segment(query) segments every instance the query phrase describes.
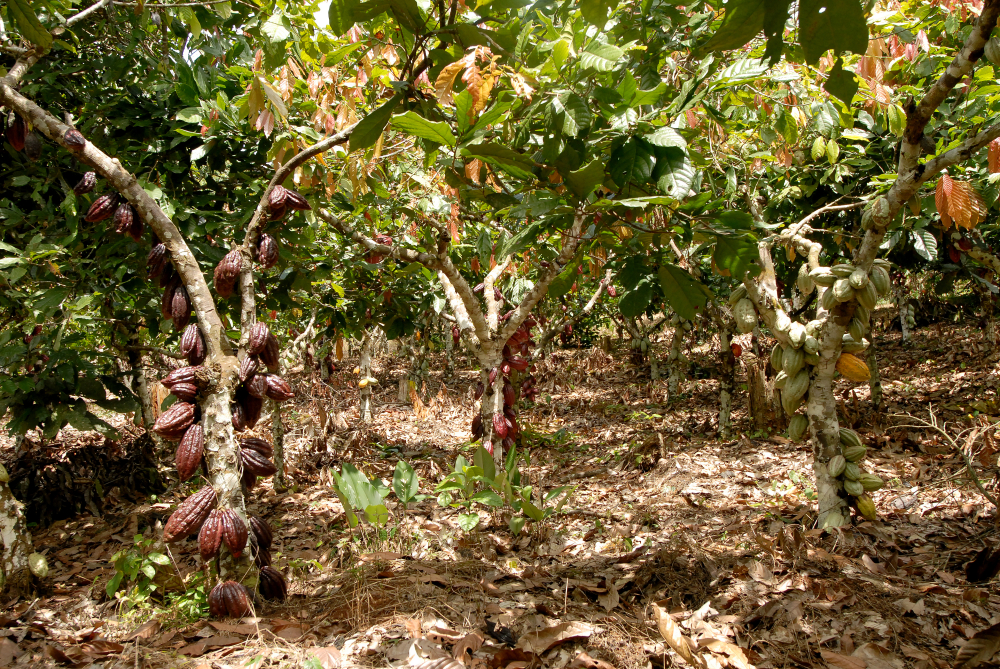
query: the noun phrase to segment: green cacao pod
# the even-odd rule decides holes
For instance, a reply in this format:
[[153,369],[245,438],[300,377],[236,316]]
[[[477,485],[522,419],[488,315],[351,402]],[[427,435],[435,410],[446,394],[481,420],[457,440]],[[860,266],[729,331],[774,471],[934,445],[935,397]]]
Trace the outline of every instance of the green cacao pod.
[[870,311],[874,309],[876,305],[878,297],[877,293],[873,284],[869,282],[861,289],[855,292],[858,303]]
[[855,480],[844,480],[844,487],[846,492],[851,495],[857,497],[864,494],[864,489],[861,483]]
[[855,291],[852,287],[848,279],[838,279],[831,289],[837,302],[846,302],[854,297]]
[[807,430],[809,422],[808,417],[802,414],[796,414],[791,419],[789,423],[788,434],[790,440],[794,442],[801,441]]
[[773,387],[776,389],[783,389],[786,385],[790,377],[783,371],[779,371],[774,378],[773,383]]
[[799,269],[797,277],[796,284],[800,292],[804,295],[810,295],[815,288],[815,283],[811,277],[807,263],[803,263]]
[[891,268],[891,264],[888,260],[881,258],[876,258],[873,262],[874,265],[882,267],[887,270]]
[[856,318],[862,323],[866,331],[870,328],[870,310],[859,304],[857,304],[855,309],[854,316]]
[[856,267],[850,264],[843,263],[834,265],[830,268],[831,272],[838,278],[848,278],[856,269]]
[[984,48],[984,54],[989,62],[994,65],[1000,65],[1000,38],[994,36],[987,41]]
[[829,287],[839,278],[831,272],[830,268],[826,267],[817,267],[809,272],[809,276],[816,285],[824,287]]
[[834,478],[840,477],[843,473],[846,466],[847,462],[843,455],[838,454],[832,457],[828,463],[827,467],[829,475]]
[[805,395],[808,390],[810,381],[809,373],[806,369],[802,369],[793,376],[790,375],[789,380],[784,389],[783,395],[792,399],[800,399]]
[[807,336],[805,326],[797,322],[792,322],[788,332],[789,342],[797,349],[802,347]]
[[775,316],[774,329],[778,332],[784,335],[788,334],[792,324],[792,322],[788,314],[781,310],[777,310]]
[[728,299],[729,307],[734,307],[739,301],[747,297],[748,293],[745,284],[740,284],[732,291]]
[[860,342],[864,339],[865,329],[861,322],[857,318],[853,318],[848,325],[848,333],[855,342]]
[[863,486],[866,491],[876,491],[882,488],[884,484],[883,480],[878,476],[874,474],[866,472],[862,472],[858,479],[858,480]]
[[751,300],[743,297],[736,305],[733,310],[735,321],[740,332],[745,334],[751,332],[756,328],[758,323],[756,310]]
[[819,302],[821,308],[827,311],[832,310],[838,303],[836,296],[832,287],[825,289]]
[[814,354],[818,353],[819,349],[819,341],[815,336],[807,335],[807,336],[803,344],[803,349],[806,354]]
[[855,463],[848,460],[843,473],[844,480],[857,481],[861,473],[860,467]]
[[783,409],[788,416],[794,415],[803,404],[804,398],[802,397],[787,396],[783,390],[781,400]]
[[842,351],[848,353],[854,353],[863,351],[867,348],[867,344],[863,342],[857,342],[852,339],[854,338],[849,338],[849,335],[845,335],[845,339],[842,343]]
[[885,296],[891,289],[891,281],[888,272],[882,267],[877,265],[873,265],[871,273],[869,277],[875,288],[878,296]]
[[866,520],[873,521],[877,519],[877,515],[874,503],[867,494],[863,493],[855,496],[856,505],[859,512]]
[[804,364],[804,355],[803,350],[789,347],[788,349],[785,349],[780,368],[790,377],[794,377],[802,368]]
[[[821,360],[820,356],[816,353],[807,353],[804,359],[806,364],[814,366],[819,364]],[[818,344],[817,349],[818,351]]]
[[770,361],[771,367],[777,371],[783,370],[783,363],[784,349],[780,344],[776,344],[772,350],[770,356]]
[[807,336],[818,337],[822,327],[823,321],[816,319],[809,321],[806,325],[806,330]]
[[871,206],[869,206],[864,209],[861,220],[861,225],[862,229],[867,231],[873,227],[873,215]]
[[829,511],[823,518],[820,524],[820,529],[824,529],[840,527],[846,525],[849,521],[838,511]]
[[859,435],[855,431],[848,428],[840,428],[839,433],[840,443],[844,449],[856,446],[863,447],[864,445]]
[[867,452],[867,448],[864,446],[857,446],[856,445],[843,448],[843,456],[850,462],[858,462],[866,456]]
[[30,554],[28,557],[28,564],[30,572],[35,576],[40,579],[46,578],[49,572],[49,567],[46,559],[43,554],[35,552]]
[[848,278],[850,285],[855,289],[859,289],[863,287],[868,283],[869,279],[868,274],[861,268],[857,268]]
[[891,207],[886,197],[880,197],[872,204],[872,209],[873,225],[880,227],[885,227],[891,222],[890,215]]

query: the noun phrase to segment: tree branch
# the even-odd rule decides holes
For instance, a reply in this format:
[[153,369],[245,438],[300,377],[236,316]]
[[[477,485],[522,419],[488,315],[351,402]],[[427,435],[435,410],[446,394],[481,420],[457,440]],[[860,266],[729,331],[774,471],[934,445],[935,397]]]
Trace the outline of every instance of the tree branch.
[[[81,151],[70,151],[81,161],[93,167],[113,188],[127,199],[170,251],[172,261],[187,291],[198,318],[199,326],[205,339],[210,357],[214,358],[232,353],[211,293],[198,264],[178,229],[156,202],[137,182],[136,177],[126,170],[117,159],[112,159],[88,140]],[[31,123],[35,130],[54,142],[68,149],[63,136],[71,127],[63,123],[15,90],[15,82],[9,77],[0,78],[0,105],[7,106]]]
[[261,197],[248,225],[244,239],[240,248],[242,259],[239,281],[241,298],[241,332],[240,347],[245,348],[251,327],[256,320],[255,288],[253,278],[253,259],[255,249],[268,218],[268,205],[269,195],[275,186],[282,184],[295,169],[311,158],[347,141],[357,126],[356,123],[301,151],[285,163],[276,171]]
[[484,280],[484,296],[487,308],[487,321],[492,331],[498,327],[499,301],[495,299],[494,290],[494,284],[511,262],[511,257],[507,256],[503,261],[495,266],[487,275]]

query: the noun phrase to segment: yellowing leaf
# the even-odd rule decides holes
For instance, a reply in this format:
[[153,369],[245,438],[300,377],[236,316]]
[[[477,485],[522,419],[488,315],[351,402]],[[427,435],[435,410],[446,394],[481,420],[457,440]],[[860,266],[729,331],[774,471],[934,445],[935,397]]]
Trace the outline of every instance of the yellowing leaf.
[[452,104],[453,100],[453,94],[452,90],[455,80],[458,75],[466,66],[465,60],[461,59],[444,67],[439,74],[435,82],[435,91],[438,101],[442,104]]

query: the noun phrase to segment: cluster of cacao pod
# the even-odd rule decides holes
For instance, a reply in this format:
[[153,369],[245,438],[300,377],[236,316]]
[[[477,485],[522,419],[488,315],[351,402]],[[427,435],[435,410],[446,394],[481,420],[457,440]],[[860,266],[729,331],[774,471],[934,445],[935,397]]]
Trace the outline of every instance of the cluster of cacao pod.
[[[531,329],[538,323],[533,319],[529,318],[516,330],[503,348],[501,365],[483,373],[487,382],[480,381],[475,389],[474,399],[479,400],[485,391],[489,397],[494,393],[498,379],[502,380],[501,389],[503,404],[502,410],[491,415],[492,439],[486,439],[486,428],[482,414],[478,412],[472,421],[471,428],[473,442],[484,438],[483,447],[492,454],[494,450],[493,438],[499,440],[506,451],[513,447],[521,431],[517,418],[516,406],[517,396],[511,378],[513,372],[529,372],[530,361],[525,357],[536,344],[531,336]],[[521,380],[521,398],[532,399],[538,392],[533,375],[529,375]]]
[[[829,475],[836,479],[850,497],[852,504],[862,516],[869,520],[875,520],[877,516],[874,504],[868,493],[883,488],[884,482],[877,475],[867,472],[862,468],[861,461],[867,454],[867,450],[856,431],[841,427],[840,432],[840,452],[832,457],[827,464]],[[827,518],[826,526],[838,526],[847,522],[845,518]]]
[[[129,202],[121,198],[117,191],[99,196],[93,201],[84,217],[84,221],[93,223],[112,219],[114,231],[119,234],[127,234],[136,242],[140,242],[144,231],[144,224],[142,218]],[[96,173],[87,171],[73,189],[76,195],[81,195],[91,192],[96,184]]]
[[[251,327],[247,339],[246,354],[241,363],[239,371],[240,384],[234,396],[235,401],[232,407],[232,420],[234,429],[239,432],[253,428],[259,420],[265,397],[281,403],[292,398],[294,394],[289,384],[275,373],[279,367],[279,343],[264,322],[256,322]],[[262,365],[269,373],[263,372]]]
[[154,236],[153,245],[147,257],[147,278],[151,280],[156,279],[163,290],[161,301],[161,315],[166,319],[172,320],[175,330],[184,332],[182,339],[181,351],[194,366],[204,361],[205,345],[200,332],[195,325],[190,324],[192,308],[190,300],[179,275],[175,271],[170,258],[170,253],[166,246]]

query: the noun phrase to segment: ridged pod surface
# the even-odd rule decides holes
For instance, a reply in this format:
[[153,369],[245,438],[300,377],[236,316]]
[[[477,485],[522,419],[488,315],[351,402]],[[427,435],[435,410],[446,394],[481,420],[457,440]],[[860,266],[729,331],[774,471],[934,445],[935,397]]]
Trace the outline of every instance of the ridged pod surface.
[[221,517],[223,510],[217,509],[213,509],[209,514],[202,525],[198,535],[199,550],[202,560],[208,561],[212,559],[217,555],[222,542],[222,530]]
[[273,536],[270,526],[265,520],[257,516],[251,515],[249,517],[250,528],[259,548],[263,550],[269,550],[272,544]]
[[843,377],[858,383],[870,381],[870,371],[866,363],[855,355],[848,353],[843,353],[839,358],[836,364],[836,370],[840,372]]
[[493,414],[492,420],[493,426],[493,431],[502,439],[506,437],[508,432],[508,426],[505,417],[501,411]]
[[257,249],[258,257],[258,261],[263,269],[270,269],[279,261],[279,252],[276,240],[271,235],[264,233],[260,238]]
[[484,434],[484,430],[482,416],[481,414],[476,414],[472,420],[471,429],[472,440],[476,441],[482,438]]
[[287,596],[287,585],[283,576],[279,571],[270,566],[265,566],[260,571],[258,588],[261,595],[264,599],[275,601],[284,601]]
[[220,519],[222,530],[222,539],[227,548],[234,558],[239,558],[242,554],[246,546],[248,535],[247,526],[239,515],[233,509],[224,509],[220,515]]
[[202,389],[207,388],[210,382],[211,378],[209,371],[202,365],[181,367],[171,371],[168,375],[161,380],[161,383],[169,389],[176,383],[191,383]]
[[169,518],[163,530],[163,540],[168,543],[184,538],[189,535],[200,530],[202,524],[216,504],[217,496],[214,489],[211,485],[207,485],[181,503]]
[[153,431],[162,437],[169,440],[179,440],[194,422],[196,406],[187,402],[177,401],[154,422]]
[[253,324],[250,329],[247,341],[247,351],[248,355],[258,355],[265,349],[270,332],[269,328],[265,323],[258,321]]
[[224,298],[229,297],[232,293],[239,275],[242,265],[242,255],[238,249],[234,249],[225,255],[215,268],[213,277],[215,290],[218,295]]
[[157,243],[152,248],[147,257],[146,270],[147,268],[147,278],[152,279],[159,277],[168,263],[169,253],[165,245],[161,243]]
[[119,234],[127,234],[131,229],[136,213],[131,204],[127,202],[121,202],[115,210],[113,221],[115,231]]
[[182,336],[180,344],[180,353],[185,356],[191,365],[199,365],[204,361],[206,354],[205,342],[198,325],[192,323],[187,326]]
[[240,618],[252,615],[253,610],[251,596],[246,587],[236,581],[228,580],[216,585],[209,595],[210,614],[215,617],[225,617]]
[[187,402],[193,402],[197,395],[198,389],[194,384],[186,383],[176,383],[170,389],[172,394],[180,400]]
[[97,177],[95,172],[91,171],[85,173],[73,188],[73,192],[77,195],[82,195],[91,192],[96,185]]
[[175,456],[175,462],[181,483],[187,480],[194,475],[201,464],[204,451],[204,431],[201,423],[195,423],[188,428],[179,442]]
[[255,450],[246,448],[240,448],[240,455],[241,463],[244,469],[251,472],[256,476],[264,477],[273,475],[277,470],[274,464],[267,457]]
[[240,381],[245,383],[255,375],[258,369],[259,365],[257,358],[247,355],[241,362],[239,372],[239,377]]
[[192,307],[186,289],[182,286],[177,286],[173,293],[171,303],[171,316],[175,330],[181,331],[187,326],[190,321]]
[[63,137],[64,142],[69,149],[75,151],[80,151],[86,146],[86,138],[76,129],[71,128],[66,130]]
[[260,360],[270,372],[277,372],[279,367],[279,344],[277,339],[273,334],[269,334],[265,345],[259,356]]
[[6,130],[6,136],[7,140],[15,150],[19,152],[24,150],[27,133],[27,125],[21,117],[15,114],[14,120],[8,126]]
[[289,189],[285,189],[285,195],[284,204],[288,209],[304,211],[311,210],[311,207],[303,196],[297,192]]
[[287,381],[276,375],[270,374],[266,376],[266,393],[267,397],[278,402],[284,402],[294,397],[294,393]]
[[268,194],[268,210],[272,212],[285,208],[286,191],[284,187],[276,184]]
[[266,398],[267,394],[268,374],[256,374],[244,385],[247,391],[250,395],[256,398]]
[[241,447],[256,451],[265,457],[270,458],[273,454],[273,448],[271,444],[265,440],[258,437],[251,436],[242,438],[239,443]]
[[118,193],[110,193],[98,197],[90,206],[84,220],[87,222],[99,222],[111,217],[114,213],[117,207],[118,201]]

